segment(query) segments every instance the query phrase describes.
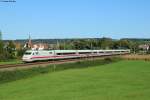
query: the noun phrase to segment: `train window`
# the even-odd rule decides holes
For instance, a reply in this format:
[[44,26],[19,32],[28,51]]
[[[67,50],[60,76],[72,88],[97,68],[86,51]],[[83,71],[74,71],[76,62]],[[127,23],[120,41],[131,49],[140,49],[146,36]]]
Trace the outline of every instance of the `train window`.
[[79,54],[88,54],[92,52],[90,52],[79,52]]
[[108,51],[105,53],[112,53],[112,51]]
[[65,55],[70,54],[76,54],[74,53],[70,53],[72,52],[68,53],[64,53],[64,55],[67,54]]
[[67,55],[74,54],[76,53],[57,53],[57,55]]
[[62,55],[62,53],[57,53],[57,55]]
[[31,54],[34,55],[36,53]]
[[25,52],[25,55],[31,55],[31,52]]
[[37,55],[38,55],[38,52],[34,53]]
[[52,54],[52,52],[49,52],[49,54]]

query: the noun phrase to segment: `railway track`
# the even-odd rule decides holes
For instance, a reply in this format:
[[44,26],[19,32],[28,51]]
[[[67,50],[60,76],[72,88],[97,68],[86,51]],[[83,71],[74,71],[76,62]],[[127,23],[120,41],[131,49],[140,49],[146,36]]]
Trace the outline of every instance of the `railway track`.
[[[40,63],[27,63],[15,64],[2,64],[0,65],[0,69],[5,68],[11,68],[16,67],[29,66],[33,65],[42,64],[42,62]],[[43,64],[44,64],[44,63],[43,62]]]
[[56,61],[58,60],[53,61],[49,61],[39,62],[25,63],[17,64],[0,64],[0,69],[4,69],[17,68],[24,68],[27,67],[25,68],[33,66],[38,66],[36,67],[43,65],[57,64],[69,63],[70,62],[75,62],[83,60],[81,59],[67,59],[65,60],[60,60]]
[[42,62],[44,61],[40,62],[36,62],[28,63],[12,64],[0,64],[0,70],[3,69],[7,69],[22,68],[28,68],[32,67],[45,66],[43,65],[47,66],[45,65],[59,64],[68,63],[73,62],[82,61],[86,59],[87,60],[99,59],[103,59],[107,57],[115,57],[118,55],[112,56],[111,56],[107,55],[109,56],[105,56],[101,57],[103,56],[99,57],[101,56],[97,57],[99,56],[91,57],[82,58],[78,59],[80,58],[76,59],[71,59],[57,60],[46,61]]

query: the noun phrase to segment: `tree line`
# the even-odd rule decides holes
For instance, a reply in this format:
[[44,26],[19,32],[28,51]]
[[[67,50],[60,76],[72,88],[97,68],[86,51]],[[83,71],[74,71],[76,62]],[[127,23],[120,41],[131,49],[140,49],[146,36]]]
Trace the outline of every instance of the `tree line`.
[[52,49],[69,49],[84,50],[91,49],[91,50],[95,49],[96,50],[101,49],[105,49],[103,50],[108,49],[131,49],[131,51],[136,52],[138,51],[138,45],[139,45],[138,43],[127,40],[116,40],[109,38],[104,38],[106,37],[99,39],[78,39],[65,42],[61,43],[63,42],[59,43],[61,42],[56,43],[55,47]]
[[[117,40],[109,38],[108,38],[102,37],[104,38],[96,39],[72,39],[68,41],[59,42],[59,41],[56,42],[52,44],[52,47],[50,43],[49,45],[48,43],[49,49],[53,50],[54,49],[67,50],[71,49],[78,50],[94,50],[105,49],[103,50],[108,49],[130,49],[132,53],[137,53],[139,50],[139,48],[138,48],[140,44],[139,42],[126,39]],[[5,43],[3,42],[2,38],[2,34],[0,31],[0,61],[4,60],[13,59],[19,58],[22,57],[22,56],[27,49],[31,49],[29,48],[25,48],[22,46],[21,48],[17,49],[16,50],[16,46],[14,42],[10,40]],[[150,50],[148,50],[148,53],[150,53]]]

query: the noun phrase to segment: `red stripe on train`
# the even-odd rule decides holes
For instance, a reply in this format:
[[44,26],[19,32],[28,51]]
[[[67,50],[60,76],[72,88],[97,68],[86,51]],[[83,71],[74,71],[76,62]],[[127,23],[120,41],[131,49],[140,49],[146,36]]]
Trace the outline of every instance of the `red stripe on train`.
[[78,55],[67,55],[65,56],[39,56],[33,57],[30,59],[41,58],[58,58],[71,56],[80,56]]

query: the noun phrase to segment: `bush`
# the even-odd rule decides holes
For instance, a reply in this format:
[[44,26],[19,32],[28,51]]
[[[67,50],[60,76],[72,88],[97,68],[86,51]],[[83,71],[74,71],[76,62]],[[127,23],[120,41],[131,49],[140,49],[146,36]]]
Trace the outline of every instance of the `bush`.
[[0,61],[7,61],[11,59],[14,59],[15,57],[7,52],[4,52],[0,54]]
[[106,61],[111,62],[112,60],[112,58],[108,57],[103,59]]
[[21,49],[17,50],[17,57],[22,57],[26,50],[27,49]]

